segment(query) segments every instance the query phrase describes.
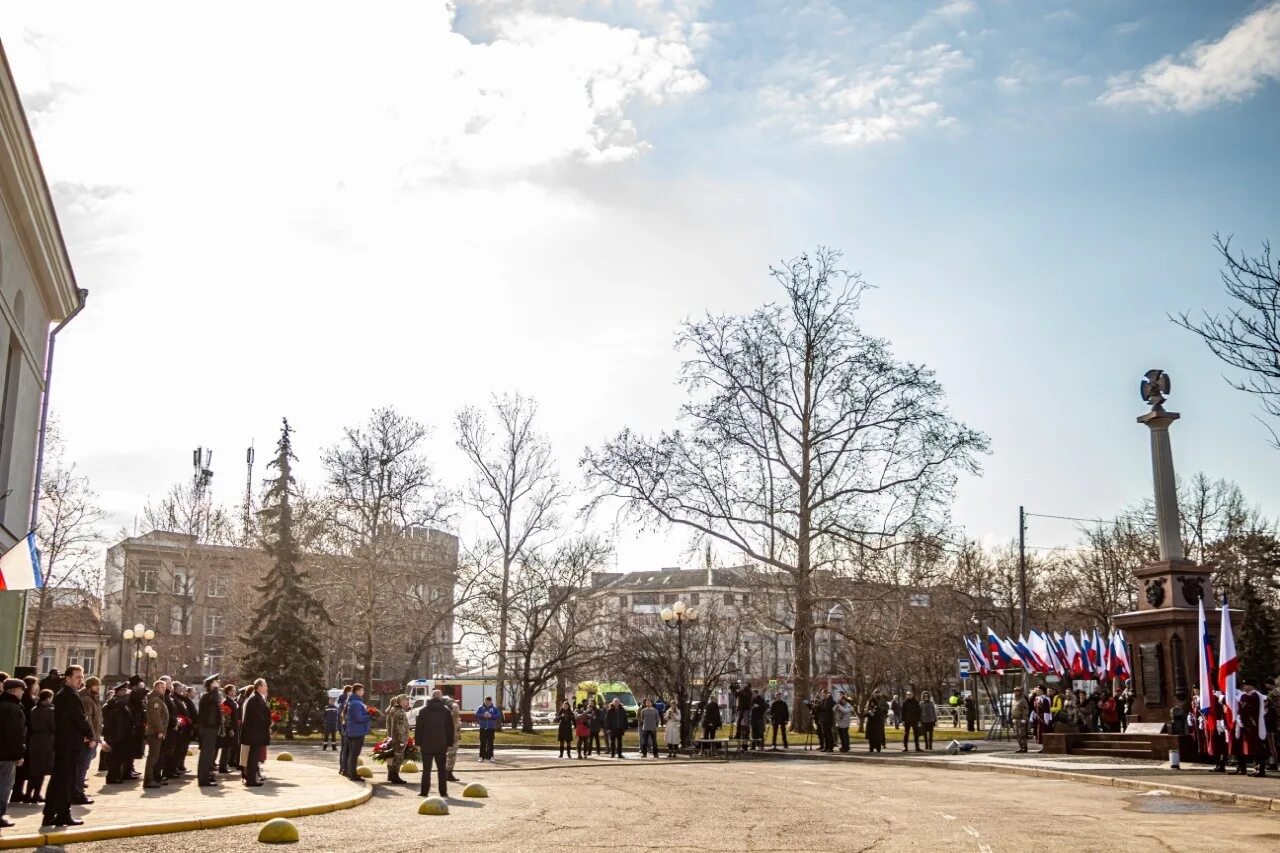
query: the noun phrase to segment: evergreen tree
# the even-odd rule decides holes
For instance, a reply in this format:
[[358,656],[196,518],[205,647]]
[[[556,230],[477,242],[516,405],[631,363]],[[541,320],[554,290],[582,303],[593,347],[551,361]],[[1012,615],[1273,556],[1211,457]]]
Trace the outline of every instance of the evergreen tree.
[[323,604],[310,592],[308,574],[300,564],[293,511],[295,484],[292,472],[291,428],[284,418],[276,455],[268,467],[276,469],[276,476],[267,480],[261,513],[262,548],[273,564],[256,588],[261,601],[241,641],[248,650],[241,662],[241,672],[246,678],[266,677],[271,694],[286,698],[299,719],[305,719],[323,689],[322,650],[312,626],[317,622],[329,623]]
[[1256,678],[1260,685],[1264,679],[1274,677],[1280,670],[1280,655],[1277,651],[1279,637],[1275,618],[1263,596],[1257,588],[1261,579],[1256,577],[1245,581],[1242,586],[1242,597],[1240,602],[1244,611],[1241,624],[1238,630],[1237,652],[1240,660],[1240,671],[1243,676]]

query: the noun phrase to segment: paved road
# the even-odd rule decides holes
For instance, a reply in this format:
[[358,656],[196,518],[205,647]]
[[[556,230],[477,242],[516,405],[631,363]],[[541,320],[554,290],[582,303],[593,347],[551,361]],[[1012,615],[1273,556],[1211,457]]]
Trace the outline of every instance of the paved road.
[[[416,789],[379,787],[373,800],[355,810],[300,819],[301,849],[394,853],[446,841],[452,846],[506,851],[567,850],[639,851],[657,848],[708,851],[876,850],[1021,851],[1031,848],[1082,851],[1275,851],[1280,840],[1280,814],[1119,791],[1094,785],[991,774],[960,774],[927,768],[809,762],[667,763],[663,760],[559,761],[539,753],[500,756],[499,764],[479,766],[464,757],[459,774],[467,781],[483,781],[493,796],[485,801],[453,800],[453,814],[435,819],[416,815]],[[210,833],[161,836],[145,841],[152,853],[210,848]],[[236,827],[215,831],[222,850],[254,847],[255,827]],[[77,845],[77,851],[138,851],[138,839]],[[301,760],[332,764],[333,757],[299,750]]]

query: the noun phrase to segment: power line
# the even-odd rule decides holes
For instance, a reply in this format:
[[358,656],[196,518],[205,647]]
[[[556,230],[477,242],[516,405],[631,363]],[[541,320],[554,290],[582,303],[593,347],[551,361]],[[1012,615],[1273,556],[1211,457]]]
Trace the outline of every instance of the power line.
[[1124,522],[1113,519],[1084,518],[1061,515],[1047,514],[1028,512],[1025,515],[1034,517],[1082,522],[1110,524],[1120,524]]

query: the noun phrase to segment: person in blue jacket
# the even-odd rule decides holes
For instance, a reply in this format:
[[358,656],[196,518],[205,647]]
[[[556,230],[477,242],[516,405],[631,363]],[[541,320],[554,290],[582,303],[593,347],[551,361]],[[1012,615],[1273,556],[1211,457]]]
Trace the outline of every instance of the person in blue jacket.
[[330,698],[323,712],[323,729],[322,752],[331,748],[336,751],[338,747],[336,740],[336,736],[338,728],[339,712],[335,699]]
[[351,694],[351,684],[344,686],[341,696],[337,699],[338,717],[337,727],[339,744],[339,774],[346,776],[345,764],[346,746],[347,738],[345,733],[346,721],[346,706]]
[[354,781],[363,783],[363,779],[357,774],[357,760],[364,744],[364,740],[369,732],[371,724],[371,716],[363,700],[364,686],[358,683],[353,685],[351,693],[345,707],[345,719],[343,751],[341,755],[341,763],[343,774]]
[[485,698],[483,704],[477,708],[475,713],[480,732],[480,753],[478,761],[494,762],[494,743],[496,730],[502,719],[501,709],[494,704],[491,696]]

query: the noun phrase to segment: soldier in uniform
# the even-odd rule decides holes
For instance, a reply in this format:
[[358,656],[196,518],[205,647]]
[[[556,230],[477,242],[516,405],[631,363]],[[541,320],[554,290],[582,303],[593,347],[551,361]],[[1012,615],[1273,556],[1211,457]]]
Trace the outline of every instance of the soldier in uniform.
[[446,697],[446,701],[450,708],[454,733],[454,739],[447,752],[447,782],[461,782],[454,774],[458,750],[461,739],[461,720],[460,703],[456,698]]
[[1265,777],[1269,751],[1266,745],[1264,716],[1266,712],[1264,696],[1256,688],[1256,681],[1246,678],[1243,682],[1243,689],[1238,698],[1238,717],[1237,728],[1240,746],[1236,774],[1245,776],[1249,761],[1256,762],[1256,769],[1251,775],[1257,777]]
[[393,698],[386,716],[386,725],[391,751],[386,760],[388,784],[408,784],[399,776],[399,768],[403,762],[409,734],[409,728],[406,712],[410,703],[406,695],[402,694]]
[[146,755],[144,770],[144,788],[156,788],[168,783],[163,778],[165,743],[170,721],[169,706],[165,696],[169,686],[168,682],[162,679],[155,682],[152,691],[146,696],[145,729]]
[[1022,691],[1022,687],[1015,687],[1013,691],[1013,700],[1011,712],[1012,721],[1018,743],[1018,753],[1028,753],[1028,722],[1030,714],[1030,706]]

